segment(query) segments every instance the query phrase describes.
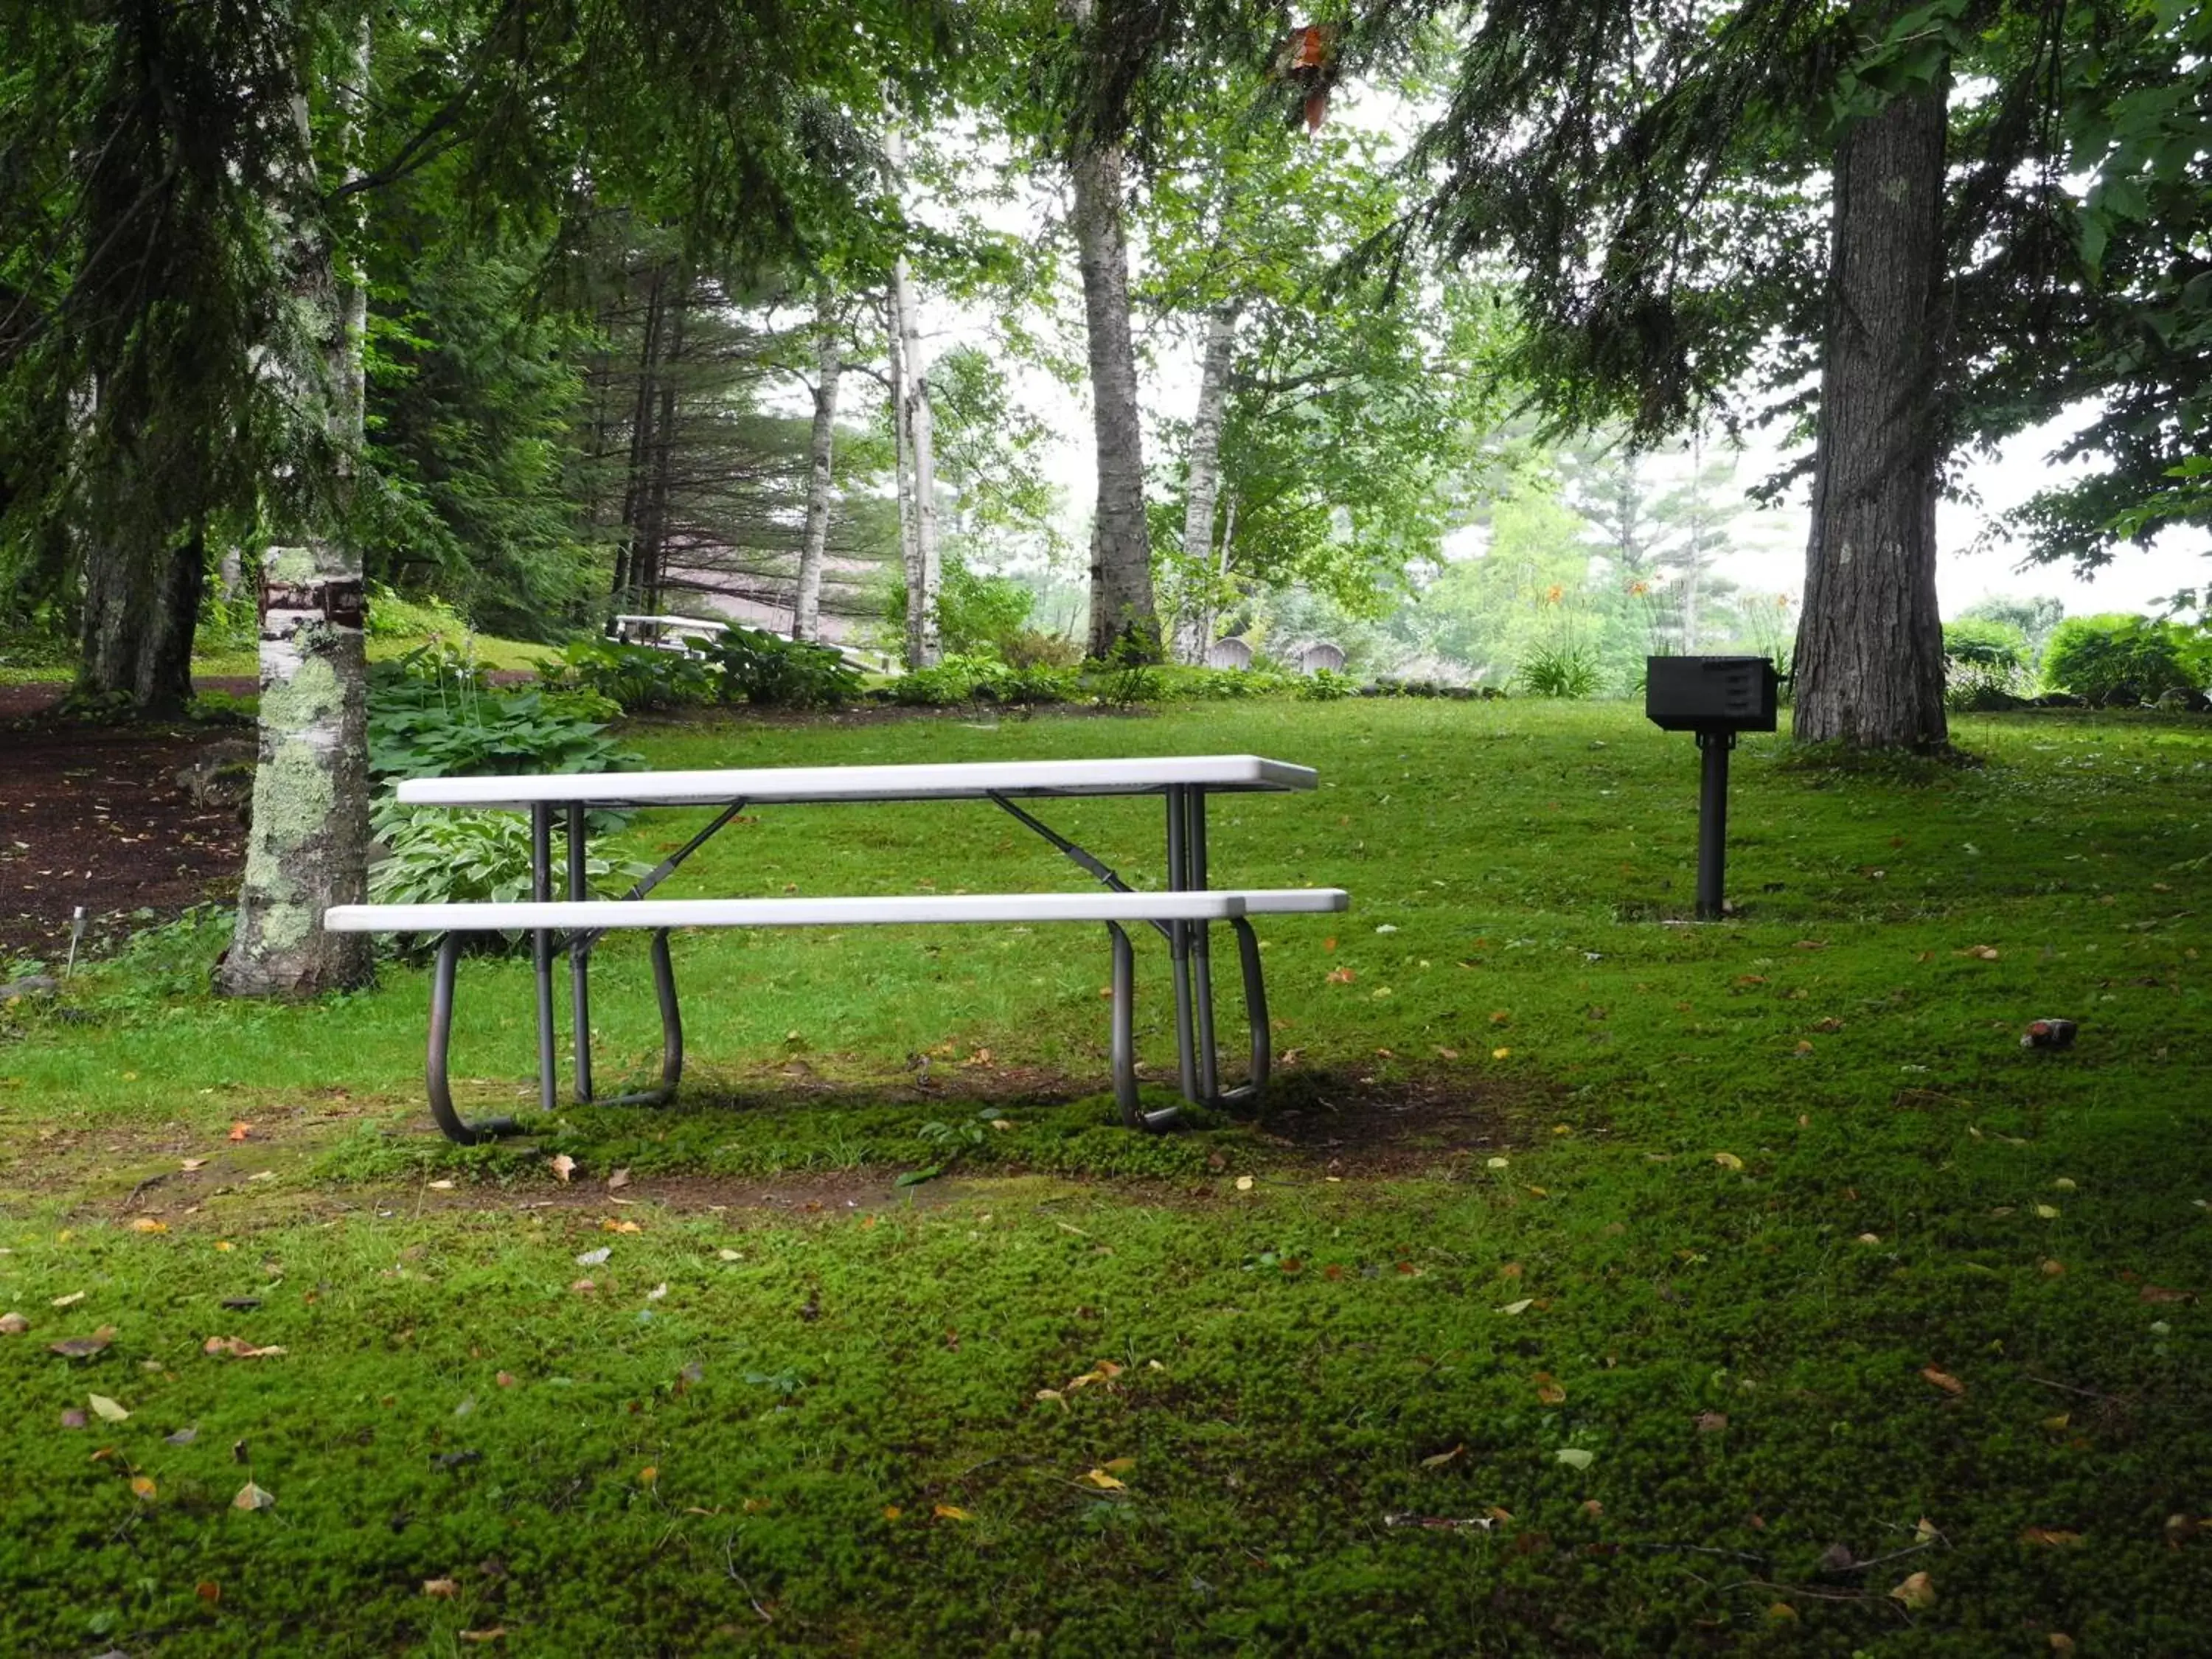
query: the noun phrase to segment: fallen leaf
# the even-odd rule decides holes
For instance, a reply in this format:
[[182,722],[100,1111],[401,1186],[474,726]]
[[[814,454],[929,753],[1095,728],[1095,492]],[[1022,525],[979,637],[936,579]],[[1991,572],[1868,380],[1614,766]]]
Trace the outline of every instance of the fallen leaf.
[[2076,1650],[2076,1645],[2070,1635],[2054,1632],[2048,1635],[2048,1644],[2052,1652],[2063,1656],[2073,1655]]
[[1339,967],[1330,970],[1325,977],[1328,983],[1349,984],[1356,979],[1355,971],[1346,967]]
[[1102,1467],[1111,1473],[1125,1473],[1134,1468],[1137,1460],[1133,1456],[1122,1456],[1106,1461]]
[[2164,1535],[2170,1548],[2179,1549],[2193,1539],[2200,1530],[2202,1523],[2197,1518],[2185,1513],[2177,1513],[2168,1516],[2163,1526]]
[[668,1293],[669,1286],[666,1282],[662,1282],[648,1291],[646,1297],[647,1301],[655,1301],[664,1299]]
[[233,1121],[227,1138],[232,1143],[243,1142],[248,1139],[252,1127],[251,1122],[240,1120]]
[[156,1482],[149,1477],[140,1475],[132,1478],[130,1482],[130,1488],[134,1494],[143,1500],[151,1502],[155,1498],[157,1492]]
[[1498,1307],[1495,1311],[1508,1316],[1517,1316],[1526,1311],[1533,1304],[1534,1298],[1522,1298]]
[[1933,1606],[1937,1599],[1930,1577],[1924,1571],[1912,1573],[1888,1593],[1890,1598],[1898,1600],[1909,1608],[1920,1609]]
[[1555,1461],[1579,1471],[1587,1471],[1595,1461],[1595,1454],[1585,1449],[1575,1448],[1563,1448],[1555,1452]]
[[1510,1047],[1501,1047],[1494,1048],[1492,1052],[1492,1057],[1495,1060],[1502,1060],[1510,1057],[1512,1051]]
[[219,1601],[221,1595],[220,1585],[213,1581],[201,1581],[196,1584],[195,1592],[197,1598],[212,1605]]
[[717,1250],[718,1259],[726,1261],[733,1261],[742,1260],[743,1256],[741,1252],[727,1248],[723,1248]]
[[621,1234],[637,1234],[642,1231],[641,1224],[635,1221],[611,1218],[603,1219],[600,1224],[603,1231]]
[[655,1465],[647,1465],[640,1471],[637,1477],[638,1484],[649,1487],[657,1484],[659,1471]]
[[112,1398],[98,1394],[91,1394],[87,1397],[92,1411],[103,1420],[112,1423],[118,1423],[127,1420],[131,1415],[130,1411]]
[[2061,1432],[2068,1429],[2070,1423],[2070,1413],[2061,1413],[2040,1420],[2039,1426],[2048,1431]]
[[449,1179],[431,1181],[428,1185],[431,1190],[448,1191],[454,1190],[456,1183]]
[[2048,1220],[2058,1218],[2062,1212],[2057,1207],[2045,1204],[2039,1203],[2033,1207],[2037,1218]]
[[1086,1472],[1082,1480],[1102,1490],[1116,1491],[1126,1490],[1126,1483],[1101,1468],[1095,1468]]
[[205,1166],[210,1160],[204,1157],[181,1160],[179,1167],[181,1171],[186,1173],[196,1172]]
[[2033,1545],[2058,1547],[2070,1547],[2081,1546],[2084,1537],[2080,1532],[2032,1526],[2024,1529],[2020,1535],[2022,1542]]
[[617,1169],[608,1178],[605,1184],[609,1190],[619,1190],[629,1186],[631,1179],[630,1170],[626,1167]]
[[1567,1397],[1566,1391],[1547,1370],[1535,1373],[1533,1379],[1540,1402],[1547,1405],[1563,1404]]
[[2046,1276],[2055,1277],[2063,1276],[2066,1270],[2063,1263],[2055,1258],[2045,1258],[2039,1263],[2040,1272]]
[[1510,1167],[1510,1159],[1504,1156],[1494,1156],[1488,1158],[1486,1163],[1486,1167],[1495,1170],[1501,1170]]
[[424,1595],[450,1599],[458,1594],[459,1586],[454,1579],[447,1577],[424,1580],[422,1586],[422,1592]]
[[240,1358],[251,1358],[283,1356],[286,1351],[282,1346],[257,1346],[236,1337],[210,1336],[203,1344],[203,1352],[209,1355],[224,1354]]
[[1729,1419],[1726,1413],[1710,1410],[1698,1414],[1693,1420],[1695,1430],[1702,1435],[1723,1431],[1727,1428]]
[[239,1510],[266,1510],[274,1506],[276,1500],[273,1495],[250,1480],[233,1499],[232,1506]]
[[80,1430],[87,1426],[88,1420],[84,1412],[73,1408],[64,1409],[59,1415],[60,1426],[66,1430]]
[[1856,1242],[1863,1246],[1876,1246],[1881,1243],[1879,1236],[1871,1232],[1858,1235]]
[[1443,1452],[1422,1458],[1419,1466],[1425,1468],[1437,1468],[1449,1463],[1464,1455],[1465,1448],[1462,1442]]
[[458,1632],[460,1640],[475,1644],[483,1644],[502,1640],[507,1635],[503,1626],[494,1626],[480,1630],[466,1630]]
[[1923,1516],[1917,1524],[1914,1536],[1917,1544],[1926,1545],[1936,1541],[1940,1536],[1939,1531],[1931,1519]]
[[27,1333],[31,1327],[27,1318],[18,1312],[11,1311],[0,1317],[0,1334],[19,1334]]
[[883,1517],[887,1521],[896,1521],[902,1517],[903,1510],[899,1505],[883,1505],[882,1512]]
[[598,1288],[594,1281],[587,1278],[572,1282],[570,1288],[572,1292],[579,1294],[590,1294],[595,1292]]
[[2146,1284],[2139,1294],[2139,1300],[2150,1304],[2172,1304],[2184,1303],[2192,1299],[2193,1292]]
[[1741,1158],[1731,1152],[1722,1152],[1713,1154],[1713,1161],[1722,1168],[1734,1171],[1740,1171],[1745,1167]]
[[169,1230],[167,1223],[154,1218],[143,1216],[133,1218],[128,1224],[130,1231],[143,1234],[152,1234],[165,1233]]
[[85,1299],[87,1292],[80,1291],[52,1298],[51,1305],[58,1309],[71,1306]]
[[1770,1604],[1766,1616],[1771,1620],[1781,1622],[1796,1622],[1800,1616],[1793,1605],[1784,1601],[1777,1601]]
[[1048,1388],[1038,1389],[1033,1397],[1040,1402],[1048,1401],[1061,1404],[1064,1411],[1068,1409],[1063,1394],[1059,1390]]
[[1923,1369],[1921,1374],[1927,1382],[1948,1394],[1955,1396],[1962,1396],[1966,1391],[1966,1386],[1958,1378],[1932,1365]]
[[933,1515],[938,1518],[959,1522],[969,1522],[974,1518],[970,1511],[957,1506],[940,1504],[933,1506]]
[[564,1153],[555,1156],[550,1161],[550,1167],[557,1180],[566,1185],[577,1167],[575,1159]]
[[574,1259],[577,1265],[589,1267],[599,1265],[608,1261],[611,1253],[611,1247],[601,1247],[576,1255]]
[[1252,1189],[1255,1183],[1253,1176],[1239,1176],[1234,1182],[1237,1191],[1249,1191]]

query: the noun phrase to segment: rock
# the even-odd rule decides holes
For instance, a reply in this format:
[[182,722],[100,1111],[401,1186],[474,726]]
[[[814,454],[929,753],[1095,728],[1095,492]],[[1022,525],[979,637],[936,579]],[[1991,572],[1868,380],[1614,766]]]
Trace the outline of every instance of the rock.
[[258,751],[257,741],[232,739],[209,744],[196,754],[191,763],[174,774],[174,782],[190,796],[196,806],[244,812],[250,809]]
[[2185,688],[2170,688],[2160,696],[2154,707],[2160,711],[2170,713],[2203,713],[2212,707],[2212,702],[2203,692]]
[[59,988],[58,981],[48,975],[31,975],[0,986],[0,1005],[21,998],[37,995],[48,996],[57,994]]

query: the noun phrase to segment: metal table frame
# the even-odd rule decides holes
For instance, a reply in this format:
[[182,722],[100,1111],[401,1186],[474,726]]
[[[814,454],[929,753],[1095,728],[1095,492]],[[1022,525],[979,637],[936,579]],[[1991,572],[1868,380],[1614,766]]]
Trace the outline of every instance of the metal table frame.
[[[1193,1104],[1221,1107],[1252,1102],[1264,1091],[1272,1069],[1272,1044],[1258,940],[1249,921],[1238,915],[1227,920],[1236,938],[1249,1028],[1249,1074],[1245,1083],[1223,1089],[1213,1001],[1209,921],[1154,921],[1171,957],[1179,1091]],[[576,1104],[659,1104],[674,1097],[685,1062],[682,1019],[666,928],[652,930],[649,946],[662,1028],[661,1077],[658,1086],[609,1097],[594,1093],[588,969],[601,929],[575,930],[557,940],[554,929],[532,929],[540,1108],[549,1113],[559,1109],[554,960],[557,951],[568,955]],[[456,976],[464,935],[449,932],[441,942],[433,968],[426,1086],[432,1115],[445,1134],[463,1145],[524,1131],[512,1117],[465,1121],[453,1102],[448,1072]],[[1024,790],[1026,799],[1158,794],[1164,798],[1168,889],[1174,891],[1206,891],[1209,877],[1206,808],[1209,790],[1203,785],[1162,783],[1109,789]],[[1173,1126],[1181,1109],[1139,1109],[1134,1078],[1133,947],[1121,923],[1109,921],[1114,1012],[1111,1050],[1117,1100],[1125,1125],[1158,1131]],[[564,817],[568,899],[586,900],[586,800],[530,801],[532,900],[553,898],[553,847],[556,808]],[[870,800],[988,799],[1036,834],[1111,891],[1134,891],[1113,868],[999,790],[974,794],[872,795]],[[751,804],[740,797],[726,802],[706,825],[632,885],[623,899],[641,900]],[[801,798],[782,797],[777,804],[838,804]]]

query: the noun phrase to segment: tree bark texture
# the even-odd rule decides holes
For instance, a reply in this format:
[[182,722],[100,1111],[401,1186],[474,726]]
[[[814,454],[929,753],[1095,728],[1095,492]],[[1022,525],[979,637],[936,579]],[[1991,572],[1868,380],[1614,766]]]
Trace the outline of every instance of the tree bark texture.
[[842,348],[834,290],[827,277],[818,278],[816,285],[817,380],[810,447],[810,465],[805,525],[795,590],[792,638],[812,642],[819,639],[819,606],[823,563],[825,556],[831,500],[834,435],[842,365]]
[[1131,334],[1127,259],[1122,215],[1122,150],[1078,133],[1070,153],[1075,230],[1085,300],[1098,481],[1090,587],[1089,656],[1103,659],[1126,649],[1147,660],[1158,660],[1162,645],[1152,576],[1137,374]]
[[204,538],[197,530],[172,547],[153,552],[121,544],[112,535],[96,536],[85,548],[82,649],[76,688],[81,696],[126,697],[134,715],[161,719],[182,714],[192,696],[190,666],[198,613],[205,586]]
[[907,668],[921,666],[913,659],[915,598],[921,587],[914,490],[914,471],[906,410],[907,369],[895,284],[887,288],[884,297],[886,335],[888,396],[894,441],[895,484],[903,581],[908,599],[908,615],[906,634]]
[[921,355],[918,312],[905,258],[902,255],[893,262],[894,307],[901,343],[905,386],[901,415],[912,472],[911,507],[913,517],[914,569],[908,592],[907,635],[908,665],[917,669],[934,666],[940,659],[939,609],[941,569],[934,471],[933,415]]
[[[304,97],[295,78],[291,102],[295,148],[289,167],[272,184],[282,198],[284,242],[277,250],[301,317],[313,320],[319,360],[291,361],[273,351],[269,372],[288,381],[294,406],[320,407],[335,474],[322,509],[328,521],[300,544],[265,550],[261,594],[259,754],[235,930],[220,975],[222,990],[232,995],[303,995],[363,985],[374,977],[373,943],[366,934],[328,933],[320,924],[327,907],[365,900],[369,836],[362,561],[343,524],[362,433],[366,291],[357,271],[341,280],[330,228],[324,220]],[[368,32],[365,22],[356,41],[353,98],[358,100],[368,80]],[[349,124],[346,150],[358,147],[358,114]]]
[[1946,340],[1940,305],[1946,264],[1942,223],[1947,100],[1942,83],[1900,98],[1845,131],[1836,159],[1828,319],[1819,416],[1805,601],[1796,649],[1795,737],[1801,742],[1838,741],[1856,748],[1936,748],[1947,742],[1942,633],[1936,586],[1935,506],[1946,441],[1939,398]]
[[1219,447],[1224,417],[1237,318],[1233,307],[1220,307],[1210,313],[1198,396],[1190,438],[1186,480],[1186,514],[1182,533],[1184,580],[1190,591],[1177,616],[1176,659],[1189,665],[1204,665],[1210,645],[1216,594],[1213,534],[1220,485]]

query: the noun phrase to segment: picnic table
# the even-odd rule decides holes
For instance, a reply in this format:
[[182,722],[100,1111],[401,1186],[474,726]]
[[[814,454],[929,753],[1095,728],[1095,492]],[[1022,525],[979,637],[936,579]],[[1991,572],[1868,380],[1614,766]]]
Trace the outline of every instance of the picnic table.
[[[1206,805],[1213,794],[1312,791],[1313,769],[1251,755],[781,768],[414,779],[398,787],[403,805],[526,811],[532,821],[532,900],[510,903],[337,906],[325,913],[325,926],[337,930],[443,933],[433,971],[427,1083],[433,1115],[447,1134],[465,1144],[520,1129],[510,1118],[465,1122],[453,1109],[447,1073],[459,946],[470,932],[525,929],[532,938],[540,1106],[556,1109],[554,956],[568,954],[578,1103],[659,1103],[674,1094],[684,1066],[682,1022],[667,936],[676,927],[1103,921],[1113,942],[1113,1063],[1116,1098],[1130,1127],[1168,1127],[1178,1109],[1139,1110],[1133,1043],[1133,955],[1125,926],[1149,924],[1166,940],[1171,962],[1180,1092],[1192,1103],[1229,1104],[1255,1097],[1266,1085],[1272,1060],[1260,952],[1249,915],[1341,911],[1349,902],[1341,889],[1217,889],[1211,886]],[[933,802],[989,803],[1041,837],[1100,884],[1103,891],[789,898],[653,899],[649,895],[742,812],[762,805]],[[611,1098],[594,1094],[591,1062],[589,971],[592,946],[611,928],[648,929],[664,1036],[660,1086]],[[1103,860],[1044,822],[1031,807],[1044,800],[1153,795],[1163,798],[1167,892],[1138,892]],[[587,815],[597,809],[713,807],[710,819],[617,901],[591,898],[584,874]],[[1211,972],[1211,925],[1226,923],[1237,939],[1250,1030],[1249,1079],[1231,1089],[1222,1086]],[[553,895],[556,818],[567,836],[568,896]]]

